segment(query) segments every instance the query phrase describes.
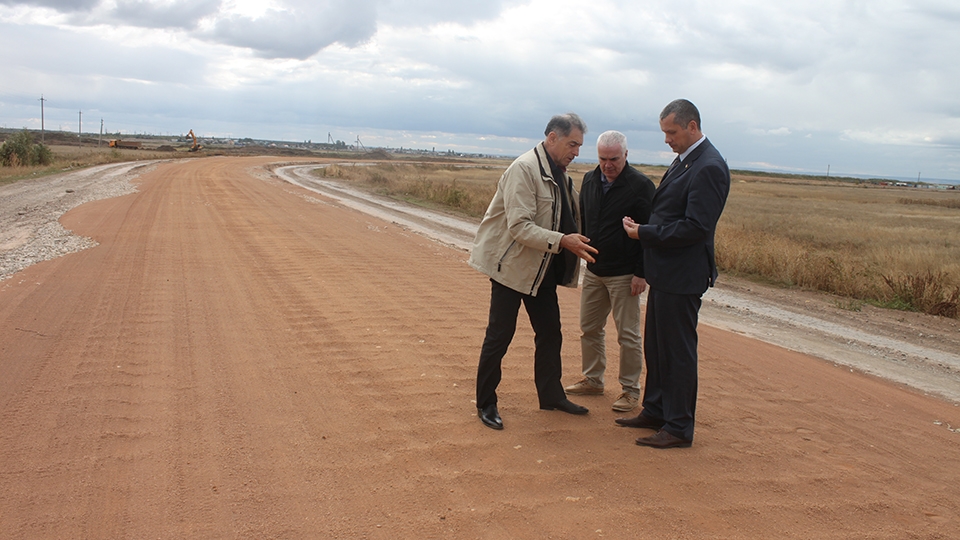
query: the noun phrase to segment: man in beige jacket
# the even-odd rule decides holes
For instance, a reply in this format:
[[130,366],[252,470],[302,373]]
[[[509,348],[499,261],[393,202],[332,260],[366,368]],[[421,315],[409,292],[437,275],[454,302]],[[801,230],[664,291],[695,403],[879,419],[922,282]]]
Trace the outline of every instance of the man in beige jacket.
[[561,342],[560,316],[556,285],[577,287],[580,263],[578,257],[593,263],[592,253],[597,252],[579,232],[578,195],[565,169],[579,153],[587,127],[577,115],[570,113],[552,117],[545,130],[545,140],[515,160],[502,175],[496,192],[479,227],[469,262],[472,267],[490,277],[492,287],[488,324],[479,359],[477,382],[477,403],[478,415],[483,424],[494,429],[504,429],[498,410],[496,389],[501,379],[501,362],[514,336],[520,304],[524,305],[535,333],[535,380],[541,409],[562,411],[572,414],[586,414],[588,410],[567,400],[561,381]]

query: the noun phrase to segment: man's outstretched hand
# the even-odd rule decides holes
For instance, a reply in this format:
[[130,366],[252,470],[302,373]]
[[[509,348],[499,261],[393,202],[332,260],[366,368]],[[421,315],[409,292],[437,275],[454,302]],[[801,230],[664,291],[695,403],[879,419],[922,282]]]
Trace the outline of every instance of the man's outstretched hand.
[[568,250],[591,264],[596,261],[590,254],[597,254],[598,250],[588,244],[590,239],[580,234],[572,233],[563,236],[560,242],[560,247]]

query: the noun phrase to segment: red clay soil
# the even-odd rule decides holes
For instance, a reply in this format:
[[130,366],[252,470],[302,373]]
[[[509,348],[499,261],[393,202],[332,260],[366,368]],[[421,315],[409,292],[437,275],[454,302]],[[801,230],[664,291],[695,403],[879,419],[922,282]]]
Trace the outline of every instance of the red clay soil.
[[[474,389],[476,363],[486,321],[489,281],[466,265],[466,254],[263,175],[267,158],[214,158],[162,164],[138,180],[139,193],[78,206],[60,220],[66,228],[98,240],[100,246],[30,267],[0,285],[0,538],[819,538],[959,538],[960,531],[960,407],[808,356],[702,325],[697,437],[691,449],[659,450],[635,446],[634,439],[651,432],[614,426],[615,384],[608,384],[607,395],[577,399],[592,410],[586,417],[538,410],[532,374],[532,333],[522,317],[499,391],[505,431],[490,431],[475,418]],[[578,290],[562,289],[565,384],[579,376]],[[615,331],[608,330],[612,382],[617,369]]]

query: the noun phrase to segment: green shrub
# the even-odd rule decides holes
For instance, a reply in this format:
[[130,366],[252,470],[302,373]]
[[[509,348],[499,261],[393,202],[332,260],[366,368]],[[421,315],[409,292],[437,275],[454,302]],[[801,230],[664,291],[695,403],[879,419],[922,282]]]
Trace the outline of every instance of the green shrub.
[[28,131],[24,130],[10,138],[0,146],[0,165],[13,167],[24,166],[47,165],[53,162],[53,155],[49,148],[41,144],[34,144],[32,136]]

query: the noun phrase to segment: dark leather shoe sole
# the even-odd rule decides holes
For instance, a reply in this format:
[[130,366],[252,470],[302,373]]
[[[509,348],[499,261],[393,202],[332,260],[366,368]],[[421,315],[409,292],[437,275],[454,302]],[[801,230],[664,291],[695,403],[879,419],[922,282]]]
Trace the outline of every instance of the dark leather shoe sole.
[[495,408],[491,414],[485,414],[482,408],[478,408],[478,416],[483,424],[493,429],[498,430],[504,429],[501,418]]
[[624,427],[648,429],[660,430],[663,426],[664,422],[649,418],[641,414],[633,418],[619,418],[615,419],[615,423]]
[[553,405],[541,406],[541,410],[559,410],[570,414],[579,415],[585,415],[590,411],[587,408],[573,403],[568,400],[565,400]]

